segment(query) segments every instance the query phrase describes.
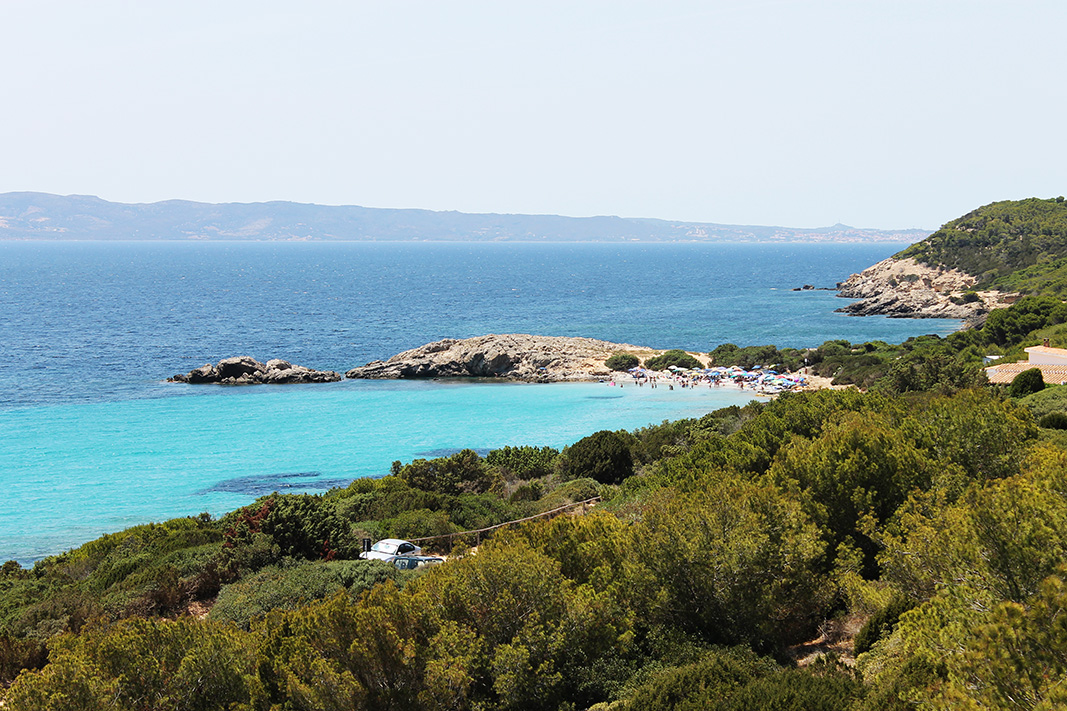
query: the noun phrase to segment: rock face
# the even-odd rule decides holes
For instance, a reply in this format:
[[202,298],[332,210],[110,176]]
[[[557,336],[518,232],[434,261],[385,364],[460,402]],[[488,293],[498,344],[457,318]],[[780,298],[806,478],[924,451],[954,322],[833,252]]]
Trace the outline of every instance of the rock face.
[[187,374],[178,374],[168,379],[168,382],[178,382],[194,384],[213,383],[228,385],[302,383],[334,382],[341,380],[341,375],[334,371],[318,371],[277,359],[270,360],[265,365],[248,356],[240,356],[221,360],[215,365],[207,364],[191,371]]
[[995,291],[975,291],[976,297],[963,297],[974,285],[975,277],[956,270],[929,267],[909,258],[901,259],[889,258],[851,276],[838,286],[838,296],[860,300],[836,310],[853,315],[883,315],[899,318],[940,318],[963,319],[970,324],[982,322],[989,310],[1010,305],[1018,296]]
[[348,371],[345,377],[357,379],[401,379],[459,377],[499,378],[531,382],[552,382],[576,380],[594,380],[612,375],[603,362],[612,354],[620,352],[632,353],[643,359],[659,353],[650,349],[586,338],[551,337],[520,334],[485,335],[467,339],[445,339],[401,353],[385,361],[375,361]]

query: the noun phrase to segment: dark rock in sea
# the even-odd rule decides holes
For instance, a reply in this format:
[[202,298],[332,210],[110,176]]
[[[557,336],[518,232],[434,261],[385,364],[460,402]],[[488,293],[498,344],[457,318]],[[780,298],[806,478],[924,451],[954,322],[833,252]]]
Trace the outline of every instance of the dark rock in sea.
[[187,374],[176,374],[167,381],[193,384],[212,383],[227,385],[301,383],[335,382],[341,380],[341,375],[334,371],[318,371],[277,359],[270,360],[264,365],[248,355],[222,359],[216,365],[208,364],[192,370]]

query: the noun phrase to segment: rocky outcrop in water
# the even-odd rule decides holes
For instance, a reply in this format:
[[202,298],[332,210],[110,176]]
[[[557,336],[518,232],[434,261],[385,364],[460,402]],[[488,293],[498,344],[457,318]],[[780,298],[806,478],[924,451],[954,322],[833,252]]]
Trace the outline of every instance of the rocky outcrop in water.
[[909,258],[889,258],[866,269],[838,285],[838,296],[860,300],[836,310],[853,315],[882,315],[898,318],[939,318],[962,319],[970,323],[980,323],[990,310],[1006,306],[1014,301],[1017,295],[994,291],[971,291],[976,278],[960,271],[939,267],[929,267]]
[[620,352],[632,353],[643,359],[660,353],[650,349],[587,338],[553,337],[518,334],[484,336],[466,339],[445,339],[401,353],[385,361],[375,361],[348,371],[345,377],[360,379],[399,379],[463,377],[468,378],[497,378],[531,382],[552,382],[576,380],[593,380],[612,376],[603,362],[612,354]]
[[207,364],[191,371],[187,374],[178,374],[168,379],[168,382],[177,382],[194,384],[213,383],[228,385],[308,383],[333,382],[341,380],[341,375],[334,371],[320,371],[293,364],[281,359],[273,359],[264,364],[249,356],[239,356],[221,360],[215,365]]

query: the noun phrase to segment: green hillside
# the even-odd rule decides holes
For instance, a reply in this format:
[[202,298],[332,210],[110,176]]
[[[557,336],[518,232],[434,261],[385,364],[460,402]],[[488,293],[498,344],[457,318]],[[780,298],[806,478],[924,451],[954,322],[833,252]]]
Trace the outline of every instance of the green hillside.
[[959,270],[978,277],[980,286],[1030,293],[1058,294],[1067,292],[1067,204],[1062,196],[1052,199],[1031,198],[1017,201],[1000,201],[982,207],[946,224],[928,238],[898,253],[896,257],[910,257],[929,266],[943,266]]

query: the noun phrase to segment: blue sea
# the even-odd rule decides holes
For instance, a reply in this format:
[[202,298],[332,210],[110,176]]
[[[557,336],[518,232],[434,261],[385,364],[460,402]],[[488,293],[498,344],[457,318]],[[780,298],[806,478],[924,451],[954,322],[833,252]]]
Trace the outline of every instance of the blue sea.
[[384,475],[392,461],[443,455],[467,447],[484,450],[514,443],[562,447],[600,429],[630,429],[749,401],[750,395],[729,390],[617,388],[597,383],[538,385],[487,383],[346,381],[332,384],[232,388],[167,384],[164,378],[231,355],[280,358],[319,369],[343,370],[442,338],[509,333],[591,337],[654,347],[707,351],[722,343],[815,346],[829,339],[900,341],[924,333],[946,334],[959,327],[958,321],[855,318],[833,312],[845,302],[830,291],[791,291],[804,283],[828,288],[906,245],[326,243],[146,242],[0,242],[0,558],[28,563],[130,525],[203,512],[219,515],[272,491],[320,491],[362,476]]

